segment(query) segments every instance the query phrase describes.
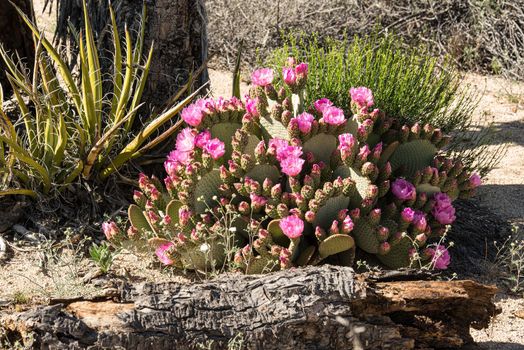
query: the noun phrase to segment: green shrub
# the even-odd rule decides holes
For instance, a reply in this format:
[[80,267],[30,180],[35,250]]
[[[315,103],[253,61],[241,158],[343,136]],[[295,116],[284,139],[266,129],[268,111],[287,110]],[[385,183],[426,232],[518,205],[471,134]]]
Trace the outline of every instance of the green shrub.
[[[37,42],[35,65],[32,74],[22,62],[12,57],[0,46],[0,55],[8,69],[7,76],[13,88],[20,119],[13,124],[0,105],[0,188],[0,195],[22,194],[35,196],[39,193],[47,194],[53,189],[69,184],[81,176],[87,179],[103,180],[130,160],[139,156],[175,131],[174,126],[153,140],[149,140],[161,126],[170,121],[194,97],[195,93],[162,114],[151,118],[138,130],[133,130],[134,120],[141,105],[140,101],[149,70],[153,51],[151,47],[145,60],[143,56],[144,30],[138,37],[137,42],[133,44],[130,33],[126,28],[122,44],[116,24],[114,11],[110,8],[114,49],[113,72],[107,76],[101,72],[98,48],[87,14],[84,0],[85,29],[76,35],[79,48],[79,78],[75,79],[74,74],[55,47],[41,34],[33,23],[19,10],[21,16],[32,31]],[[145,15],[141,26],[145,25]],[[0,98],[3,102],[1,90]]]

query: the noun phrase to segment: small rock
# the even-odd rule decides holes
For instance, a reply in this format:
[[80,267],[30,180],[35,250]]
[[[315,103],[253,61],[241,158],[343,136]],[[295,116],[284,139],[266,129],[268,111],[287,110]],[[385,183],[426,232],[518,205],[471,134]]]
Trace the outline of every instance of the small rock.
[[0,236],[0,260],[4,260],[7,256],[7,246],[6,242],[4,238]]
[[524,309],[519,309],[521,310],[518,310],[514,312],[513,311],[514,316],[515,316],[519,318],[524,319]]

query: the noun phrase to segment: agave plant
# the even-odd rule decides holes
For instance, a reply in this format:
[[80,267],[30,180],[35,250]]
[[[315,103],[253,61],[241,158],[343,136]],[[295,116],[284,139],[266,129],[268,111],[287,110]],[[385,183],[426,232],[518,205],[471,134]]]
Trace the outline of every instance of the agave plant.
[[[0,152],[3,156],[0,162],[0,170],[4,175],[0,184],[0,195],[21,194],[36,196],[38,192],[46,194],[53,188],[71,183],[78,177],[104,179],[131,159],[139,156],[175,131],[175,127],[170,129],[155,140],[145,143],[161,126],[172,119],[195,96],[196,92],[146,124],[133,136],[136,131],[133,127],[150,67],[153,48],[149,49],[147,59],[142,57],[144,42],[144,30],[139,34],[137,42],[133,45],[129,31],[125,30],[125,50],[123,50],[113,10],[110,6],[110,15],[112,23],[114,48],[113,72],[109,79],[102,76],[97,48],[84,1],[84,30],[78,34],[79,58],[79,79],[75,79],[72,72],[55,47],[39,32],[34,24],[19,10],[20,15],[32,31],[37,41],[36,63],[31,77],[22,63],[14,59],[0,46],[0,55],[8,69],[7,75],[12,86],[21,118],[14,126],[0,105]],[[145,11],[141,21],[144,27]]]
[[[130,226],[126,235],[139,243],[150,242],[162,262],[176,267],[203,270],[223,262],[228,256],[221,241],[221,231],[233,229],[238,249],[233,258],[238,267],[249,274],[324,262],[352,265],[356,248],[375,255],[386,266],[395,268],[439,258],[436,267],[445,268],[450,261],[441,246],[428,246],[428,240],[441,237],[456,217],[451,201],[459,197],[470,197],[480,183],[478,175],[468,173],[460,162],[447,159],[438,152],[450,139],[428,124],[403,125],[396,119],[373,107],[374,99],[371,90],[363,87],[350,89],[352,116],[346,117],[343,110],[324,97],[307,107],[303,100],[309,66],[289,59],[282,72],[284,86],[275,90],[273,69],[257,69],[252,76],[253,87],[243,101],[236,98],[202,99],[182,110],[182,117],[188,126],[177,135],[176,148],[168,156],[164,166],[168,175],[163,181],[142,174],[139,181],[140,189],[134,196],[136,203],[128,208]],[[115,224],[106,223],[104,231],[109,239],[116,241],[126,239]],[[236,214],[226,227],[221,219],[223,212]]]

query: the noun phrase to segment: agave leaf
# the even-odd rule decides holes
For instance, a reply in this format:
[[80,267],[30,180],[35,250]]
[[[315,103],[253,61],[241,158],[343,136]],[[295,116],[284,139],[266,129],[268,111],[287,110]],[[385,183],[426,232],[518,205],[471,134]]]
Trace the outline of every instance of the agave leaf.
[[86,57],[86,50],[84,42],[82,33],[80,33],[79,49],[81,73],[83,78],[81,83],[82,93],[82,97],[83,109],[85,117],[86,126],[89,131],[88,133],[88,137],[92,142],[95,141],[95,129],[97,120],[94,101],[94,97],[90,79],[86,79],[89,75],[89,71],[88,60]]
[[2,141],[9,146],[11,151],[16,159],[28,165],[32,169],[36,171],[40,176],[42,180],[44,189],[44,193],[47,193],[51,187],[51,183],[50,176],[47,170],[35,160],[18,144],[12,140],[0,134],[0,141]]
[[59,122],[58,141],[55,148],[54,155],[53,163],[56,167],[60,167],[64,158],[65,149],[68,143],[68,138],[69,136],[67,131],[66,124],[64,118],[61,113],[59,116]]
[[124,111],[129,99],[130,93],[131,91],[134,73],[133,60],[133,54],[131,37],[129,31],[126,26],[125,30],[126,44],[126,71],[122,87],[115,112],[111,119],[115,123],[119,121],[123,116]]
[[[139,80],[130,108],[134,111],[136,107],[141,100],[142,96],[146,83],[149,73],[153,55],[153,50],[154,42],[150,48],[147,60],[144,67],[144,70]],[[126,124],[125,130],[128,131],[130,130],[134,122],[134,117],[138,109],[133,113],[133,114],[128,120]]]
[[4,190],[0,191],[0,197],[6,196],[17,195],[24,195],[36,198],[37,196],[36,192],[28,189],[7,189],[9,190]]
[[240,93],[241,95],[240,88],[240,70],[241,58],[243,46],[243,40],[241,40],[239,44],[239,48],[237,54],[235,66],[233,73],[232,95],[233,96],[239,98],[241,98]]
[[114,125],[107,131],[103,135],[91,149],[88,154],[84,168],[83,172],[83,176],[87,178],[89,177],[92,168],[96,160],[100,154],[105,148],[104,145],[124,123],[130,119],[143,104],[141,104],[133,110],[129,112],[127,116]]
[[89,72],[87,75],[83,75],[84,80],[88,75],[91,87],[95,114],[96,117],[93,121],[96,128],[97,135],[99,135],[101,131],[101,122],[102,100],[102,79],[99,59],[89,18],[85,0],[83,0],[83,6],[85,30],[86,50]]
[[15,6],[16,10],[38,40],[41,40],[42,44],[45,48],[49,55],[53,60],[57,66],[66,85],[68,89],[70,97],[73,101],[79,115],[81,115],[82,107],[79,90],[76,85],[73,77],[66,62],[62,59],[60,55],[55,49],[51,43],[39,32],[37,28],[27,16],[25,13]]
[[122,85],[122,51],[119,32],[114,11],[112,6],[110,3],[109,9],[111,20],[113,33],[114,53],[113,68],[114,66],[113,81],[113,94],[111,106],[111,111],[110,115],[113,116],[115,115],[118,104],[118,99],[121,93]]

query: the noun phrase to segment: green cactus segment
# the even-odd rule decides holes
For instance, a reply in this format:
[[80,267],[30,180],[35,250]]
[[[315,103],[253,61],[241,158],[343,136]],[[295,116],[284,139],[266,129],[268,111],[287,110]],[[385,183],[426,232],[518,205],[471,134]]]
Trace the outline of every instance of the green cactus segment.
[[280,172],[276,166],[268,164],[260,164],[255,166],[252,170],[247,173],[246,176],[261,183],[263,183],[266,178],[270,179],[274,183],[278,183],[280,176]]
[[360,171],[354,169],[343,165],[337,168],[333,173],[333,179],[340,177],[343,179],[350,177],[354,181],[356,186],[356,190],[350,200],[349,206],[353,208],[359,207],[366,195],[368,191],[369,186],[371,182],[368,178],[362,175]]
[[441,192],[441,191],[440,187],[431,185],[432,184],[425,183],[427,184],[421,184],[416,187],[417,194],[418,193],[424,192],[429,195],[436,193]]
[[328,230],[332,223],[337,217],[339,211],[348,207],[350,200],[348,197],[341,195],[336,197],[328,199],[325,205],[320,208],[316,214],[315,220],[314,224],[321,227],[326,230]]
[[321,258],[324,259],[329,256],[334,255],[353,248],[355,243],[352,237],[348,235],[342,234],[336,234],[328,237],[320,243],[319,248],[319,253]]
[[[212,208],[216,203],[216,200],[212,198],[220,194],[219,186],[223,183],[220,177],[219,170],[212,170],[211,172],[201,177],[201,178],[197,183],[195,187],[194,194],[194,209],[197,214],[201,214],[205,212],[208,208]],[[203,202],[201,199],[203,196]]]
[[243,151],[243,153],[250,155],[254,155],[256,147],[261,140],[256,136],[252,134],[249,134],[248,138],[248,142]]
[[224,155],[225,159],[230,159],[232,151],[232,145],[231,141],[236,131],[242,127],[242,124],[238,123],[219,123],[214,125],[210,129],[211,135],[213,138],[217,138],[225,144],[226,151]]
[[307,141],[303,145],[303,150],[306,152],[310,152],[314,154],[316,161],[322,161],[327,164],[329,164],[333,152],[337,146],[337,140],[336,136],[328,134],[322,133],[313,137]]
[[270,233],[272,238],[275,243],[281,246],[287,247],[290,243],[290,239],[286,236],[285,235],[279,225],[280,221],[281,220],[273,220],[268,224],[267,229],[269,233]]
[[140,207],[134,204],[131,204],[128,209],[128,216],[130,221],[133,226],[143,233],[154,233],[153,229]]
[[171,220],[174,222],[178,222],[179,220],[179,210],[183,205],[183,203],[177,200],[173,200],[168,203],[168,204],[166,208],[166,214],[170,216]]
[[247,274],[259,274],[266,273],[278,270],[279,265],[278,265],[277,261],[269,259],[262,257],[251,258],[247,266],[246,271]]
[[398,146],[392,155],[389,160],[394,171],[402,167],[404,169],[404,173],[408,176],[413,176],[417,170],[421,170],[426,167],[432,164],[433,159],[438,150],[432,143],[426,140],[417,140],[405,143]]
[[311,260],[316,251],[316,247],[313,245],[309,245],[301,252],[297,260],[296,261],[296,265],[299,266],[306,266]]
[[373,254],[377,254],[379,250],[380,243],[376,235],[376,228],[365,218],[361,218],[355,225],[354,229],[352,233],[354,237],[357,246],[368,253]]
[[[203,271],[208,270],[213,266],[218,266],[224,263],[225,256],[224,247],[215,240],[211,240],[181,252],[181,259],[184,265],[191,269]],[[208,250],[201,249],[203,245],[207,245]]]
[[268,142],[270,139],[277,138],[286,140],[290,140],[290,136],[288,131],[286,127],[279,121],[261,116],[260,121],[262,132],[264,137]]
[[366,138],[366,142],[371,149],[381,141],[381,136],[376,133],[370,133],[367,139]]
[[387,254],[383,255],[377,255],[378,259],[385,265],[392,269],[396,269],[410,266],[411,262],[409,254],[409,249],[413,248],[413,244],[408,237],[403,237],[400,241],[392,245],[390,250]]
[[383,150],[380,158],[377,164],[379,168],[382,168],[388,161],[399,145],[399,141],[395,141],[389,144],[388,144],[386,148],[384,149]]

